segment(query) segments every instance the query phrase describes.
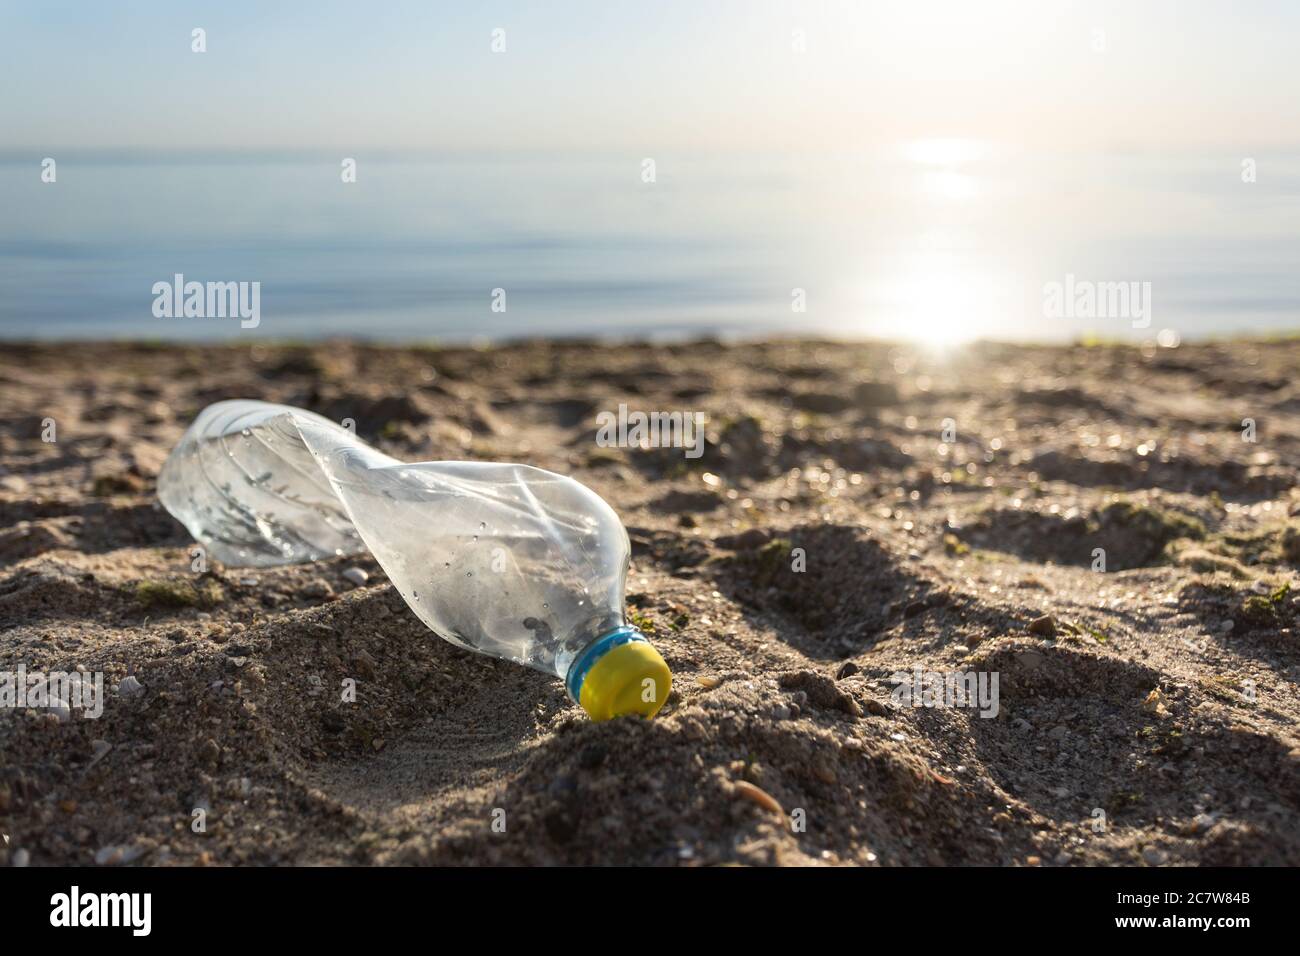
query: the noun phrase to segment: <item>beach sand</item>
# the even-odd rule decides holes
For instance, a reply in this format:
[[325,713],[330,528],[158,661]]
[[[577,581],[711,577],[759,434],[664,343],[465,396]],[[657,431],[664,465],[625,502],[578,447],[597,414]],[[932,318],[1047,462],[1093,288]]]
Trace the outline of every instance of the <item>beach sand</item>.
[[[946,864],[1057,865],[1300,864],[1300,636],[1299,538],[1300,344],[1295,340],[1175,348],[974,346],[941,356],[906,347],[803,341],[621,345],[534,342],[486,349],[383,348],[338,342],[309,346],[6,345],[0,352],[0,669],[102,671],[108,688],[101,718],[16,707],[0,714],[0,861],[39,864]],[[633,550],[627,605],[674,670],[674,692],[660,717],[593,723],[567,699],[558,679],[451,647],[422,626],[367,555],[270,570],[191,566],[189,535],[156,503],[155,476],[168,451],[201,407],[236,396],[285,402],[356,422],[358,433],[401,460],[516,460],[575,476],[609,500],[628,528]],[[598,446],[596,416],[625,402],[634,411],[704,411],[708,424],[704,453]],[[997,716],[962,706],[909,706],[894,689],[917,672],[998,675]],[[339,700],[346,678],[356,680],[357,702]],[[370,575],[360,586],[343,574],[356,566]]]

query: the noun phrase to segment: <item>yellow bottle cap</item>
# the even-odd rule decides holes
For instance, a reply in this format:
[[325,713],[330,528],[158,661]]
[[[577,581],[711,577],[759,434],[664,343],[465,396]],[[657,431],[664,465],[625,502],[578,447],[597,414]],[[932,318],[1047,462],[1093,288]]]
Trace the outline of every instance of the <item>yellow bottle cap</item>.
[[671,689],[671,672],[661,655],[647,642],[641,640],[619,645],[604,653],[591,667],[582,682],[579,703],[593,720],[600,721],[623,715],[636,714],[649,718],[655,716],[666,701]]

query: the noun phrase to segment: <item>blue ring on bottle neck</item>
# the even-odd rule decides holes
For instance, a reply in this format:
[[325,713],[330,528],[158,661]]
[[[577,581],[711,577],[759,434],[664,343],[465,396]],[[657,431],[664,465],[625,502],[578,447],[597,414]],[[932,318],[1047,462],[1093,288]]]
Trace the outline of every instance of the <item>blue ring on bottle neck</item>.
[[623,625],[597,639],[581,652],[570,667],[566,682],[566,690],[573,701],[580,703],[580,694],[583,682],[587,674],[598,660],[606,653],[616,647],[624,644],[638,642],[649,643],[646,637],[636,628],[630,625]]

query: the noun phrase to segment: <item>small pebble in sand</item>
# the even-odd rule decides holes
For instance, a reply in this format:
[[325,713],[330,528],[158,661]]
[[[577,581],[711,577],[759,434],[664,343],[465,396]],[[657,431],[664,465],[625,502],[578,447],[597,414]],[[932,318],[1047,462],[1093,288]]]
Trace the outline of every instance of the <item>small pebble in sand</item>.
[[91,741],[92,755],[91,759],[88,763],[86,769],[89,769],[99,762],[112,749],[112,745],[108,741],[101,739],[95,739]]
[[822,763],[816,763],[812,769],[813,775],[822,782],[829,785],[837,782],[838,776],[833,767],[828,764]]
[[1168,854],[1163,850],[1158,847],[1152,846],[1147,846],[1142,851],[1142,857],[1145,863],[1150,866],[1159,866],[1164,864],[1168,859]]
[[213,739],[209,738],[200,747],[198,751],[198,756],[203,763],[214,767],[220,759],[222,751],[220,746]]
[[48,713],[54,716],[59,724],[68,722],[71,718],[71,711],[67,703],[57,698],[50,700],[47,706]]
[[1045,615],[1032,620],[1027,628],[1030,632],[1038,635],[1050,637],[1055,636],[1057,630],[1054,618],[1049,615]]
[[105,865],[112,866],[130,863],[141,857],[145,851],[137,846],[118,846],[110,845],[102,848],[95,854],[94,861],[97,865]]
[[118,689],[118,694],[123,697],[128,698],[133,698],[139,696],[144,692],[145,688],[134,675],[129,675],[120,682]]
[[365,650],[361,649],[352,657],[352,664],[358,675],[365,680],[374,679],[376,671],[374,658]]
[[718,686],[721,682],[719,677],[708,675],[696,676],[696,683],[701,687],[705,689],[712,689]]
[[364,570],[358,567],[350,567],[342,572],[342,578],[355,586],[359,587],[365,585],[368,580],[368,573]]

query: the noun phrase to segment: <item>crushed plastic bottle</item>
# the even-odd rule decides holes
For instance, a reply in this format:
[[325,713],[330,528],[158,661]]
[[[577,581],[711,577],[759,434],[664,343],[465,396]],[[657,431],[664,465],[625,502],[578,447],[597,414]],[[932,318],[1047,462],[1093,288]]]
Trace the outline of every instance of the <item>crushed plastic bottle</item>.
[[310,561],[369,549],[412,610],[435,634],[460,647],[522,664],[562,678],[570,696],[596,720],[627,714],[655,715],[668,697],[672,677],[662,657],[624,616],[624,591],[630,552],[627,534],[612,508],[590,489],[570,478],[526,465],[460,461],[404,463],[379,452],[347,430],[305,409],[238,399],[212,404],[199,415],[166,461],[157,483],[161,502],[218,561],[234,566],[267,566]]

